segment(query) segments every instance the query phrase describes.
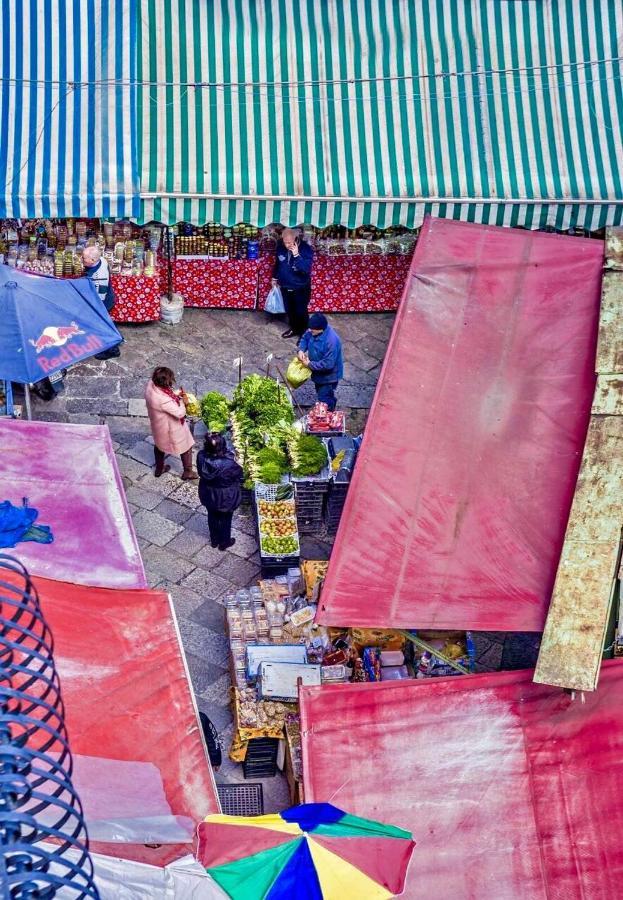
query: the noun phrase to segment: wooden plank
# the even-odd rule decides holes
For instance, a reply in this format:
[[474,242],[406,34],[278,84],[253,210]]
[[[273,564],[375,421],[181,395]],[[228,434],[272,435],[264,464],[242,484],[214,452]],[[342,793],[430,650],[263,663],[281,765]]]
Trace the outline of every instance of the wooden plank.
[[[605,635],[619,562],[623,521],[623,271],[609,271],[604,276],[596,370],[598,377],[586,443],[553,594],[533,681],[583,691],[595,690],[599,676]],[[607,262],[620,268],[620,241],[617,235],[616,254],[612,248]]]
[[596,370],[597,374],[619,374],[623,372],[623,272],[612,271],[604,273],[600,314],[599,332],[597,352]]
[[623,375],[615,374],[610,375],[602,375],[598,376],[592,407],[592,415],[623,416]]

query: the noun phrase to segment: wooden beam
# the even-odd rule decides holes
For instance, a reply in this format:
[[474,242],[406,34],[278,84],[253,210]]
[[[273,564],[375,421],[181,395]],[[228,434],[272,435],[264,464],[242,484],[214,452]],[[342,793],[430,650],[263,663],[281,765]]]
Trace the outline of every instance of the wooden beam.
[[[533,681],[581,691],[593,691],[597,685],[603,652],[604,640],[620,560],[623,519],[623,271],[611,270],[604,275],[596,369],[598,376],[586,443],[553,594]],[[623,235],[612,230],[607,239],[607,259],[613,262],[613,244],[617,249]]]

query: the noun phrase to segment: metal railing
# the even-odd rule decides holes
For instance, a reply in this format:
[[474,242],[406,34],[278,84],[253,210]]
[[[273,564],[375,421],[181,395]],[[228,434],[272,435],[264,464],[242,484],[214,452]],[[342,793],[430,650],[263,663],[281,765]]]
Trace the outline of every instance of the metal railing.
[[53,660],[53,638],[42,614],[37,592],[26,569],[13,557],[0,553],[0,898],[6,900],[48,900],[57,896],[64,898],[98,898],[81,802],[72,784],[72,760],[64,719],[65,714],[59,679]]

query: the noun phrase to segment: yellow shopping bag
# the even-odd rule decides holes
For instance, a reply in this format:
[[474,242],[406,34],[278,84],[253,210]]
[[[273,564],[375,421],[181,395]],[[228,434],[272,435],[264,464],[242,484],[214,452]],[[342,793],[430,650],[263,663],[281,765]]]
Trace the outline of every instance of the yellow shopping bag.
[[293,388],[298,388],[311,377],[311,371],[296,357],[291,360],[288,366],[286,373],[286,378],[289,384]]

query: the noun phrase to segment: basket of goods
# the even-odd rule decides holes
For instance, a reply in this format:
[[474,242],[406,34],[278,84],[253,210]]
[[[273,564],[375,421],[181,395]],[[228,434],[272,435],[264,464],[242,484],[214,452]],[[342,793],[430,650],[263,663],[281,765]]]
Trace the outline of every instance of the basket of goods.
[[356,240],[349,240],[345,242],[345,251],[347,255],[365,255],[367,242],[368,241],[355,239]]
[[255,488],[256,502],[260,540],[260,555],[264,557],[280,558],[298,556],[300,548],[292,486],[288,485],[277,486],[261,484],[257,484]]

